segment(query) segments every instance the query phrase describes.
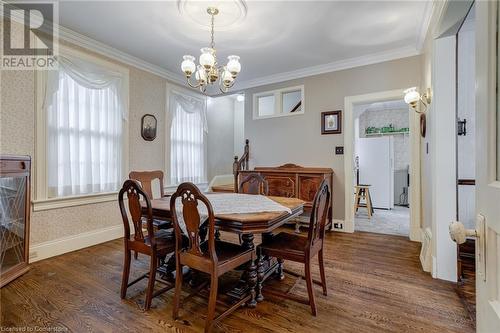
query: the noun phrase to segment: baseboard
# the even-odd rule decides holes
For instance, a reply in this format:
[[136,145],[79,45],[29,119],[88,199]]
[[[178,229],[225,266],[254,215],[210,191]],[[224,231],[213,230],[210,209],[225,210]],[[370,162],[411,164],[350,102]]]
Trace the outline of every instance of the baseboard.
[[438,278],[437,275],[437,258],[434,256],[432,256],[432,269],[431,273],[432,277],[436,279]]
[[422,245],[420,255],[420,260],[422,267],[424,271],[429,272],[431,271],[433,262],[432,257],[432,233],[430,229],[431,228],[421,229],[421,233]]
[[123,226],[122,224],[110,227],[61,238],[54,240],[37,244],[30,246],[29,257],[29,262],[31,263],[70,252],[102,243],[123,237]]
[[424,233],[425,233],[422,228],[418,227],[420,228],[410,229],[409,239],[412,241],[416,242],[420,242],[422,243],[424,239]]

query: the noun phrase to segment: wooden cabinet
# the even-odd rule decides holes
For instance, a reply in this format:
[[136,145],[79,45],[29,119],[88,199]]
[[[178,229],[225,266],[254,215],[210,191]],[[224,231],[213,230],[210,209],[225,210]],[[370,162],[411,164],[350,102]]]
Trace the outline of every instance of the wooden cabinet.
[[[333,170],[330,168],[317,168],[303,167],[293,164],[287,164],[277,167],[255,167],[254,170],[245,170],[239,171],[239,178],[249,173],[258,172],[267,180],[269,187],[269,195],[273,196],[292,197],[303,199],[306,203],[304,206],[304,214],[308,216],[311,210],[314,197],[323,179],[327,179],[331,191],[333,191],[332,187],[333,181]],[[332,220],[332,207],[330,202],[329,213],[329,219],[328,224],[331,228]],[[307,224],[309,220],[305,219],[303,225]]]
[[30,202],[30,180],[31,160],[29,156],[5,156],[0,156],[0,287],[2,287],[14,279],[25,273],[28,269],[29,245],[29,224]]
[[285,174],[261,174],[268,183],[269,187],[269,195],[271,196],[292,197],[296,197],[296,179],[293,175]]

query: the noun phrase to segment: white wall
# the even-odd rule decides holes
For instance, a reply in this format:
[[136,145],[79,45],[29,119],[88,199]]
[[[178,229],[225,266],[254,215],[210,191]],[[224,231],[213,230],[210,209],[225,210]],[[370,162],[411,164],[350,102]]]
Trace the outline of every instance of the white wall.
[[244,101],[237,101],[235,98],[234,105],[234,156],[241,157],[244,152],[245,139],[244,128],[245,113],[244,112]]
[[[419,85],[420,61],[419,56],[415,56],[381,63],[344,70],[250,89],[245,92],[245,135],[250,141],[250,166],[276,166],[286,163],[294,163],[304,166],[329,167],[334,170],[333,195],[333,214],[335,219],[344,219],[344,212],[345,208],[344,155],[335,155],[335,147],[344,145],[344,134],[321,135],[321,112],[325,111],[340,110],[344,109],[344,97],[404,88]],[[287,87],[304,85],[305,95],[304,114],[284,117],[254,120],[252,116],[252,94]],[[352,190],[349,184],[348,190]]]
[[207,136],[207,151],[208,155],[207,162],[207,169],[208,181],[210,182],[214,176],[218,175],[231,174],[234,155],[234,110],[235,106],[233,96],[222,96],[208,99],[207,112],[208,133]]
[[[458,118],[467,120],[467,131],[466,136],[457,136],[457,149],[458,172],[457,177],[460,179],[475,179],[476,175],[475,168],[475,94],[473,93],[475,90],[475,36],[473,13],[470,13],[467,19],[458,33],[457,56],[457,88],[458,92],[457,99],[457,114]],[[458,212],[459,220],[468,228],[475,229],[475,186],[465,185],[458,187]]]
[[[422,139],[422,209],[424,228],[432,229],[432,250],[433,262],[432,273],[434,277],[452,281],[456,281],[456,246],[451,240],[448,234],[448,224],[456,218],[456,130],[456,112],[455,108],[456,80],[455,58],[456,54],[455,41],[455,34],[463,18],[471,5],[471,1],[444,1],[435,2],[428,32],[425,40],[422,61],[422,80],[421,91],[431,87],[433,95],[433,100],[427,115],[427,137]],[[467,93],[473,95],[476,89],[472,88]]]
[[432,73],[434,88],[434,95],[431,107],[428,112],[431,122],[430,132],[435,139],[432,143],[431,188],[433,198],[432,207],[433,276],[445,280],[456,281],[457,275],[457,268],[456,245],[449,236],[448,227],[450,223],[456,219],[456,71],[455,62],[456,40],[455,35],[434,40],[433,69]]

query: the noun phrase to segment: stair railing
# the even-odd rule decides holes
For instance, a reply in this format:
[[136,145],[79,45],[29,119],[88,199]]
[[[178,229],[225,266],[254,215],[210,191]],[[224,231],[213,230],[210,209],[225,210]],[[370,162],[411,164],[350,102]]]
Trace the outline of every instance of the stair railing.
[[238,176],[240,171],[249,169],[249,141],[247,138],[245,141],[244,152],[242,156],[238,160],[238,156],[234,157],[233,167],[234,183],[234,192],[237,193],[238,191]]

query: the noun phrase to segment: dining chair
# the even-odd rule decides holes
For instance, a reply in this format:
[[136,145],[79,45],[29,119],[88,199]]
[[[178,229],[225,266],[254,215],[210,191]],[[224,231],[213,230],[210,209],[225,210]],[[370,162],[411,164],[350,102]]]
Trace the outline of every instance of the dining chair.
[[251,173],[244,176],[241,180],[238,187],[238,192],[240,193],[253,194],[268,195],[269,189],[268,182],[258,173]]
[[[155,292],[154,288],[159,259],[164,258],[175,251],[175,234],[173,229],[167,230],[156,230],[153,225],[152,208],[149,197],[141,187],[139,182],[130,179],[125,181],[122,188],[119,193],[118,199],[124,227],[124,245],[125,253],[120,298],[125,299],[128,287],[145,278],[149,279],[146,293],[144,309],[147,310],[151,307],[152,298],[157,296],[162,293],[173,288],[174,284],[170,284],[166,282],[158,281],[166,284],[167,286]],[[149,272],[129,283],[129,279],[131,262],[131,252],[133,251],[144,254],[150,257],[150,263]],[[135,234],[131,237],[130,223],[124,201],[125,194],[127,195],[128,203],[128,208]],[[144,201],[147,213],[145,217],[147,229],[147,235],[144,235],[143,228],[144,216],[142,212],[141,199]]]
[[163,171],[159,170],[155,170],[153,171],[131,171],[129,174],[129,178],[139,181],[142,187],[144,192],[145,192],[151,200],[153,197],[152,182],[157,179],[159,180],[160,190],[160,197],[164,197],[164,190],[163,183],[164,175]]
[[[129,173],[129,179],[133,179],[139,182],[142,186],[143,190],[148,196],[151,201],[154,198],[152,188],[152,184],[154,180],[159,180],[160,194],[159,192],[160,198],[165,197],[164,188],[163,184],[164,174],[161,170],[156,170],[154,171],[133,171]],[[153,221],[154,226],[160,229],[167,229],[172,227],[172,224],[170,220],[162,220],[155,217]]]
[[[281,267],[283,260],[288,260],[296,262],[303,263],[305,267],[305,277],[294,272],[286,271],[292,275],[304,278],[307,285],[308,299],[303,298],[289,293],[283,293],[270,289],[265,291],[265,293],[290,299],[297,301],[301,303],[310,305],[313,315],[316,316],[316,306],[314,297],[313,282],[321,285],[325,296],[327,295],[327,288],[324,268],[323,251],[323,243],[330,199],[330,193],[327,180],[323,180],[314,198],[310,217],[308,237],[282,232],[275,236],[266,238],[263,243],[259,246],[260,255],[267,255],[278,258],[280,279],[284,278],[283,271]],[[312,279],[311,270],[311,261],[318,254],[321,282]]]
[[[160,194],[159,192],[160,198],[165,197],[163,184],[164,174],[161,170],[155,170],[153,171],[131,171],[129,174],[129,178],[137,181],[140,183],[143,190],[146,193],[150,200],[153,200],[154,196],[153,195],[152,184],[154,180],[159,180]],[[172,228],[172,224],[171,220],[167,219],[160,219],[154,216],[153,221],[153,225],[158,229],[168,229]],[[138,257],[138,253],[134,251],[134,258],[137,259]]]
[[[187,266],[197,271],[210,275],[210,290],[205,328],[205,332],[210,332],[214,324],[234,311],[250,299],[250,294],[232,305],[221,314],[215,318],[218,287],[218,278],[225,273],[254,259],[254,249],[243,248],[239,245],[215,239],[215,220],[212,205],[193,183],[182,183],[171,197],[170,208],[174,224],[176,244],[176,272],[183,272],[183,266]],[[182,274],[176,274],[173,310],[173,319],[178,318],[183,277]],[[198,206],[204,205],[208,216],[207,220],[203,217],[208,229],[208,239],[202,243],[199,236],[203,231],[200,212]],[[188,246],[183,246],[182,240],[183,232],[181,228],[181,222],[185,227],[188,239]],[[175,203],[178,198],[180,202],[179,206]]]
[[[239,183],[238,189],[238,193],[258,195],[268,195],[269,189],[268,182],[258,173],[251,173],[244,176]],[[242,244],[242,236],[240,233],[238,236],[239,240],[239,244]]]

